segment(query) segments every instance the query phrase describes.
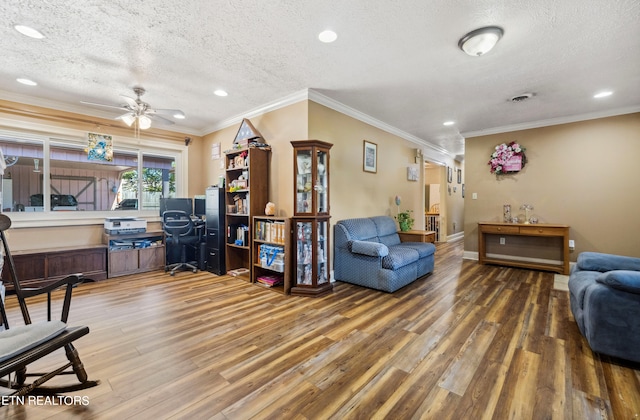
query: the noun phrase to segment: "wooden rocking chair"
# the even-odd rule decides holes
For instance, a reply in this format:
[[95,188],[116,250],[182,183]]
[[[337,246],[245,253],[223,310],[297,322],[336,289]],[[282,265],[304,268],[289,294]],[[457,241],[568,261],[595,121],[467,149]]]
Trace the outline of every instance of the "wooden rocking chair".
[[[71,275],[46,286],[38,288],[21,288],[15,267],[4,232],[11,226],[11,220],[5,214],[0,214],[0,237],[4,251],[4,264],[11,274],[15,293],[19,303],[25,325],[10,329],[4,304],[0,298],[0,314],[4,329],[0,334],[0,379],[0,386],[8,389],[9,395],[22,396],[30,393],[45,394],[53,394],[77,391],[97,385],[99,381],[89,381],[77,351],[72,342],[90,332],[88,326],[66,327],[73,287],[82,281],[81,274]],[[64,348],[68,362],[46,373],[26,373],[28,365],[55,351]],[[47,293],[47,321],[32,323],[25,299]],[[51,291],[67,286],[60,320],[51,321]],[[42,387],[41,385],[56,376],[64,374],[75,374],[79,382],[70,385],[51,387]],[[28,384],[27,377],[38,377]]]

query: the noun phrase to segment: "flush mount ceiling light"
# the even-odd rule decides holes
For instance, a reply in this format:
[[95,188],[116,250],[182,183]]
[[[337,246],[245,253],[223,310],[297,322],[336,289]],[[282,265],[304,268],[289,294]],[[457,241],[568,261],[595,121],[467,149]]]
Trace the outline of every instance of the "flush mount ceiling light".
[[467,34],[459,40],[458,45],[460,49],[470,56],[481,56],[489,52],[497,43],[503,35],[504,32],[502,28],[495,26],[489,26],[487,27],[479,28]]
[[329,30],[325,30],[318,35],[319,40],[324,43],[329,43],[334,42],[337,38],[337,34],[333,31]]
[[45,37],[42,33],[35,29],[24,25],[15,25],[14,28],[15,30],[24,35],[35,39],[42,39]]

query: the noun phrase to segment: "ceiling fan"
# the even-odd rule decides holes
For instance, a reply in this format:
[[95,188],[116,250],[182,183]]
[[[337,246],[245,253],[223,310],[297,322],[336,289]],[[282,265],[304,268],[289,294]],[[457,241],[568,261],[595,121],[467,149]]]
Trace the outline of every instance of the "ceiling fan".
[[136,95],[135,99],[125,95],[120,95],[126,103],[122,105],[117,106],[81,101],[81,103],[89,105],[125,110],[127,112],[115,118],[124,121],[129,127],[136,123],[138,129],[146,129],[150,128],[152,120],[160,121],[165,124],[173,124],[175,123],[171,120],[160,115],[169,115],[177,119],[184,119],[185,115],[181,110],[175,109],[157,109],[151,108],[149,104],[141,100],[141,96],[147,91],[144,88],[137,86],[132,89]]

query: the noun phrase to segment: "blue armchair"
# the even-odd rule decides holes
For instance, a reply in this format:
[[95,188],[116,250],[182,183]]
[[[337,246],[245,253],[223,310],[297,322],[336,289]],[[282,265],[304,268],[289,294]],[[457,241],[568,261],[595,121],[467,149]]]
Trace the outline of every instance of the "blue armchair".
[[572,268],[569,283],[571,309],[579,328],[593,351],[607,355],[640,363],[640,258],[590,252],[583,252],[578,257],[577,264]]
[[334,228],[334,279],[388,292],[393,292],[398,289],[433,271],[435,246],[431,243],[411,242],[401,242],[393,218],[386,216],[376,216],[378,217],[350,219],[337,222]]

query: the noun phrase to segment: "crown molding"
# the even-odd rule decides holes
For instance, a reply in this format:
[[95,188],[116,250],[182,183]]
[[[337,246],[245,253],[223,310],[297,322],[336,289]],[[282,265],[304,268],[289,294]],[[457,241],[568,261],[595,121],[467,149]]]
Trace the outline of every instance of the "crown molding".
[[469,132],[461,133],[464,138],[469,138],[518,131],[551,126],[604,118],[640,112],[640,106],[631,106],[633,107],[620,108],[612,110],[562,117],[548,119],[517,124],[491,128]]
[[[282,98],[268,103],[244,113],[235,116],[227,119],[208,127],[202,131],[201,136],[241,123],[243,118],[251,118],[306,100],[312,101],[375,127],[421,146],[426,147],[430,149],[438,154],[437,158],[442,159],[442,155],[451,158],[455,157],[446,150],[415,136],[410,134],[357,110],[328,97],[312,89],[305,89]],[[426,155],[430,155],[427,151]]]
[[418,137],[392,126],[373,117],[326,96],[312,89],[309,89],[309,100],[310,100],[370,125],[389,133],[395,135],[418,145],[426,147],[439,154],[451,158],[455,157],[447,150]]
[[248,111],[226,119],[204,128],[199,135],[204,136],[213,132],[241,123],[244,118],[250,119],[302,101],[309,100],[308,89],[304,89],[260,106]]

